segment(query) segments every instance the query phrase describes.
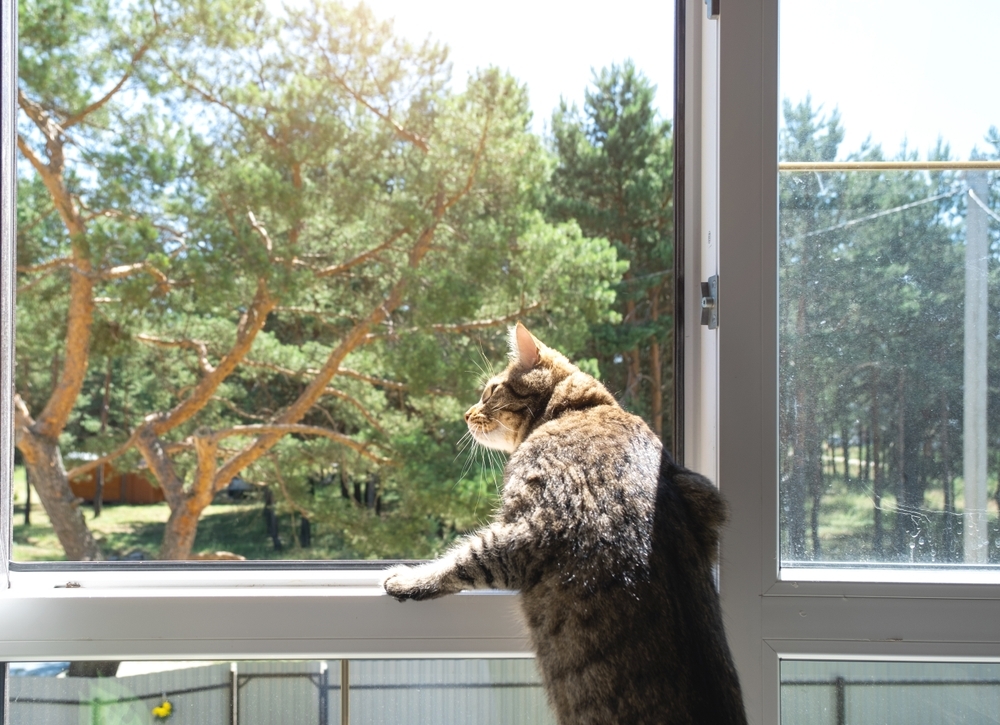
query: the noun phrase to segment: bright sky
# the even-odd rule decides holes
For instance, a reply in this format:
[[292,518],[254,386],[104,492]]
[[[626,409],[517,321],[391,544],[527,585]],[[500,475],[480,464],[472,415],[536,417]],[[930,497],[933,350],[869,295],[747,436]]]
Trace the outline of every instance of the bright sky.
[[454,78],[463,82],[471,70],[492,64],[511,72],[517,79],[528,84],[536,132],[546,129],[561,95],[582,108],[584,91],[591,81],[591,71],[631,58],[639,69],[658,87],[656,101],[663,117],[672,117],[673,71],[673,0],[617,0],[611,3],[591,0],[514,0],[478,2],[467,0],[366,0],[378,18],[395,18],[395,32],[412,40],[422,40],[429,35],[449,46]]
[[952,158],[968,159],[974,145],[984,152],[989,148],[982,139],[991,125],[1000,126],[1000,92],[996,75],[1000,64],[1000,2],[991,0],[781,0],[780,94],[798,103],[811,91],[814,104],[822,103],[827,111],[838,105],[846,134],[840,153],[855,151],[869,134],[890,158],[898,152],[905,138],[924,160],[939,136],[950,143]]
[[[892,157],[905,139],[924,157],[939,135],[951,143],[953,156],[967,159],[974,145],[985,151],[983,137],[990,125],[1000,126],[1000,93],[996,88],[996,69],[1000,67],[1000,0],[781,0],[781,94],[798,102],[808,93],[827,110],[839,107],[846,136],[842,152],[854,151],[868,134]],[[455,79],[463,79],[474,68],[494,63],[528,84],[537,131],[543,131],[561,95],[582,105],[583,91],[591,80],[591,70],[630,58],[658,86],[657,103],[663,116],[672,116],[673,36],[673,0],[618,0],[610,3],[591,0],[507,0],[503,3],[462,0],[367,0],[379,18],[394,17],[397,32],[416,41],[431,35],[450,46]],[[694,2],[694,11],[702,11],[702,3]]]

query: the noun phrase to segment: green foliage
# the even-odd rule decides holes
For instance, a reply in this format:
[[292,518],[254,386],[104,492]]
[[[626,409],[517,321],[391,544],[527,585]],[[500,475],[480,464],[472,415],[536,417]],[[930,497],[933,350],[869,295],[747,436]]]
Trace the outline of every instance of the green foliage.
[[[966,187],[964,178],[955,172],[888,171],[868,172],[781,173],[780,181],[780,400],[783,553],[794,560],[825,558],[832,550],[853,560],[961,559],[960,496],[964,303]],[[780,149],[782,160],[834,160],[844,135],[836,111],[825,117],[807,99],[796,107],[786,101]],[[830,497],[835,483],[826,471],[831,457],[839,457],[846,492],[868,497],[869,532],[850,553],[819,536],[826,517],[842,503]],[[882,150],[867,143],[847,158],[862,161],[884,161]],[[990,300],[992,320],[1000,311],[996,300],[997,266],[991,263]],[[995,380],[998,342],[990,336],[990,381]],[[948,147],[939,144],[929,160],[948,159]],[[867,462],[845,471],[842,458],[846,457]],[[903,147],[896,159],[916,160],[916,154]],[[990,441],[997,441],[997,418],[989,423]],[[994,226],[990,256],[996,257],[997,230]]]
[[[68,119],[102,101],[72,128],[73,150],[66,155],[66,175],[86,223],[86,233],[72,245],[45,187],[28,164],[19,166],[19,280],[17,390],[32,412],[43,408],[64,365],[69,269],[57,260],[82,253],[94,271],[96,305],[83,388],[60,443],[64,453],[108,453],[129,440],[138,425],[174,411],[235,348],[239,327],[263,288],[275,304],[249,352],[189,420],[162,435],[174,468],[190,490],[198,463],[192,436],[276,421],[303,396],[327,361],[343,358],[327,390],[297,421],[344,437],[338,440],[289,434],[240,474],[272,492],[280,517],[309,517],[325,550],[347,558],[427,556],[484,519],[495,502],[499,462],[459,453],[463,412],[474,400],[483,370],[506,358],[506,325],[523,318],[542,338],[572,354],[591,351],[590,330],[621,318],[613,308],[625,264],[608,240],[571,221],[548,223],[538,209],[552,166],[541,141],[530,133],[527,89],[495,68],[479,70],[462,89],[449,89],[446,49],[436,43],[407,43],[364,8],[317,1],[272,14],[271,6],[250,1],[110,4],[95,0],[82,4],[21,2],[21,90],[54,118]],[[255,442],[251,434],[224,437],[219,466]],[[18,131],[37,149],[44,148],[37,127],[22,113]],[[115,462],[123,470],[140,465],[133,449]]]
[[558,159],[547,204],[548,216],[555,220],[575,220],[586,236],[611,240],[621,260],[629,264],[622,280],[616,287],[616,318],[590,325],[588,352],[597,362],[604,381],[612,391],[621,395],[623,404],[642,415],[658,431],[670,431],[672,304],[673,242],[672,199],[672,149],[670,123],[657,117],[653,104],[655,87],[629,62],[601,70],[586,93],[583,113],[563,102],[552,118],[552,143]]

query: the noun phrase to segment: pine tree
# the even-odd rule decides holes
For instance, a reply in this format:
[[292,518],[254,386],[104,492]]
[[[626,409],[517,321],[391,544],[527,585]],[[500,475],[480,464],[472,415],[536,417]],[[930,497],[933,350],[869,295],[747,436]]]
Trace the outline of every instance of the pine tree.
[[595,325],[593,350],[603,380],[627,407],[642,415],[659,435],[669,437],[671,412],[673,297],[672,141],[670,122],[660,119],[654,106],[655,88],[630,60],[595,73],[592,86],[586,90],[583,114],[563,101],[552,117],[552,139],[557,160],[548,207],[550,217],[556,220],[575,219],[587,236],[608,238],[629,268],[618,288],[616,308],[621,322]]

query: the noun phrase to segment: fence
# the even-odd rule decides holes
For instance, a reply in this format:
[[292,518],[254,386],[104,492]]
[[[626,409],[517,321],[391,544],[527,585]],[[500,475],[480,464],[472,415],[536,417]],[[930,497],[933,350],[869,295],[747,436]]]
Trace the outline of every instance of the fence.
[[951,723],[965,725],[995,725],[1000,719],[1000,665],[985,663],[977,663],[783,662],[782,667],[781,696],[781,725],[870,725],[936,725]]
[[[266,723],[316,723],[324,725],[392,723],[402,725],[433,722],[437,725],[508,725],[553,722],[532,660],[455,660],[333,661],[277,661],[195,664],[179,669],[125,677],[97,678],[12,677],[10,681],[10,725],[128,725],[157,722],[154,708],[164,715],[163,702],[170,702],[170,725],[200,724],[259,725]],[[340,698],[345,688],[349,696]]]

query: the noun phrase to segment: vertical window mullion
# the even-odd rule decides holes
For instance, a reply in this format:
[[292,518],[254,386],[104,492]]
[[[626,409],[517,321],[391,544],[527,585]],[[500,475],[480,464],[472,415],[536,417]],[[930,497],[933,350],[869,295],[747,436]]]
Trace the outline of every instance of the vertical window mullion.
[[12,482],[14,442],[13,437],[13,376],[15,249],[15,156],[17,59],[16,46],[16,5],[13,0],[0,0],[0,71],[2,83],[0,90],[0,588],[8,588],[8,571],[12,542]]
[[[718,26],[718,120],[715,141],[717,145],[718,270],[719,276],[718,380],[718,483],[730,506],[730,521],[724,533],[720,572],[720,585],[729,639],[742,681],[750,722],[777,723],[777,657],[767,656],[763,639],[761,597],[777,579],[776,546],[777,350],[776,346],[777,128],[777,0],[750,0],[722,6]],[[712,84],[706,73],[706,90]]]

